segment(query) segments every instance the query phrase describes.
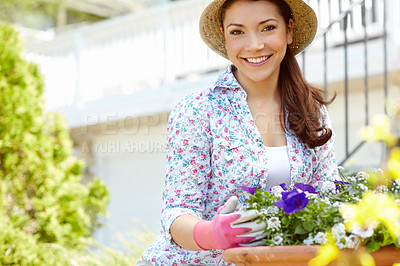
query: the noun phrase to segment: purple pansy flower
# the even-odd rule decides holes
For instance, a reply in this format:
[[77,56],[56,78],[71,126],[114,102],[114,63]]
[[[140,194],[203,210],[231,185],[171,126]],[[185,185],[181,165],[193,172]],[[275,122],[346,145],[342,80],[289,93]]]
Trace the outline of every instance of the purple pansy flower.
[[258,185],[254,187],[241,186],[240,188],[242,189],[242,190],[247,192],[253,195],[254,195],[255,192],[257,188],[262,188],[260,187],[262,186]]
[[317,194],[316,190],[313,186],[306,184],[300,183],[296,183],[294,186],[298,189],[300,189],[302,191],[306,192],[306,191],[310,193]]
[[306,196],[305,192],[300,192],[296,189],[293,190],[288,192],[282,192],[282,200],[277,201],[274,205],[280,207],[278,208],[283,208],[283,211],[288,214],[297,212],[303,209],[307,206],[309,201]]
[[288,191],[288,189],[286,183],[282,183],[278,185],[281,186],[284,191]]

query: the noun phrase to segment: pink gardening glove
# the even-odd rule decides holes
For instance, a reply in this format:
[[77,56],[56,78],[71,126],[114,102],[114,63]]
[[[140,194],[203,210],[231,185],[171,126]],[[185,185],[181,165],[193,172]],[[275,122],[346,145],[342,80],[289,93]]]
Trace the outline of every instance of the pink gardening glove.
[[266,237],[263,233],[266,225],[265,222],[254,221],[258,216],[257,210],[240,211],[234,212],[238,202],[237,197],[233,196],[226,202],[226,204],[220,207],[213,221],[207,221],[203,220],[196,223],[193,229],[193,237],[194,241],[198,247],[204,250],[217,249],[226,249],[234,247],[238,247],[242,244]]

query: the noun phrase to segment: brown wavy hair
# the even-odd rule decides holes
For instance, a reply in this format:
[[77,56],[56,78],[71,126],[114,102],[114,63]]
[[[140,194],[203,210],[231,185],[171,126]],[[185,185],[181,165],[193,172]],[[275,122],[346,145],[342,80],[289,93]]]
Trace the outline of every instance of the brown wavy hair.
[[[335,95],[328,101],[324,101],[324,94],[322,90],[307,83],[303,75],[292,51],[288,46],[286,51],[286,55],[281,63],[278,85],[282,102],[282,115],[288,110],[288,115],[287,119],[288,125],[286,125],[284,116],[282,116],[281,123],[282,127],[293,130],[298,139],[309,147],[313,149],[326,143],[332,137],[332,130],[320,124],[321,112],[321,106],[330,104],[335,100]],[[292,17],[292,13],[288,5],[282,0],[263,0],[273,3],[278,9],[280,14],[288,27],[289,21]],[[226,10],[237,0],[227,0],[222,7],[221,12],[221,19],[222,25],[224,19]],[[260,0],[246,0],[249,1],[262,1]]]
[[[282,113],[285,113],[285,107],[288,111],[288,115],[287,119],[290,129],[294,131],[297,137],[311,149],[324,144],[332,137],[332,130],[326,127],[320,123],[322,105],[330,104],[335,99],[335,95],[330,101],[325,101],[323,95],[324,95],[322,90],[312,86],[306,82],[297,62],[290,48],[288,46],[286,54],[281,64],[278,84],[282,101]],[[286,127],[284,119],[283,117],[281,123]]]

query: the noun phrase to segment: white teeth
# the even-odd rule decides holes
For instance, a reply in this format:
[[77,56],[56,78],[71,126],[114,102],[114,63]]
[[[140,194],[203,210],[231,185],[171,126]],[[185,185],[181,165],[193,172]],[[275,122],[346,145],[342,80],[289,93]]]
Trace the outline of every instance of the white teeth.
[[268,59],[270,57],[268,56],[263,56],[265,57],[253,58],[247,58],[247,62],[248,61],[252,63],[259,63],[264,61]]

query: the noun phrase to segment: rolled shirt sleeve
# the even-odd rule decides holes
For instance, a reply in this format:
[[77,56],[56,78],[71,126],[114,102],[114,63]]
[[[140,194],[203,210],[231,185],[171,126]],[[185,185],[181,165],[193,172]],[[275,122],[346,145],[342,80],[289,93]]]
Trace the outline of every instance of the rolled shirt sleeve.
[[208,102],[200,99],[205,96],[201,94],[199,95],[190,95],[177,104],[170,115],[167,130],[168,133],[166,157],[166,169],[163,199],[163,207],[161,223],[162,227],[162,231],[166,240],[173,244],[171,240],[170,228],[175,219],[182,215],[189,214],[194,215],[202,219],[202,214],[205,208],[205,200],[207,192],[207,187],[211,176],[210,157],[210,152],[211,142],[209,138],[209,124]]

